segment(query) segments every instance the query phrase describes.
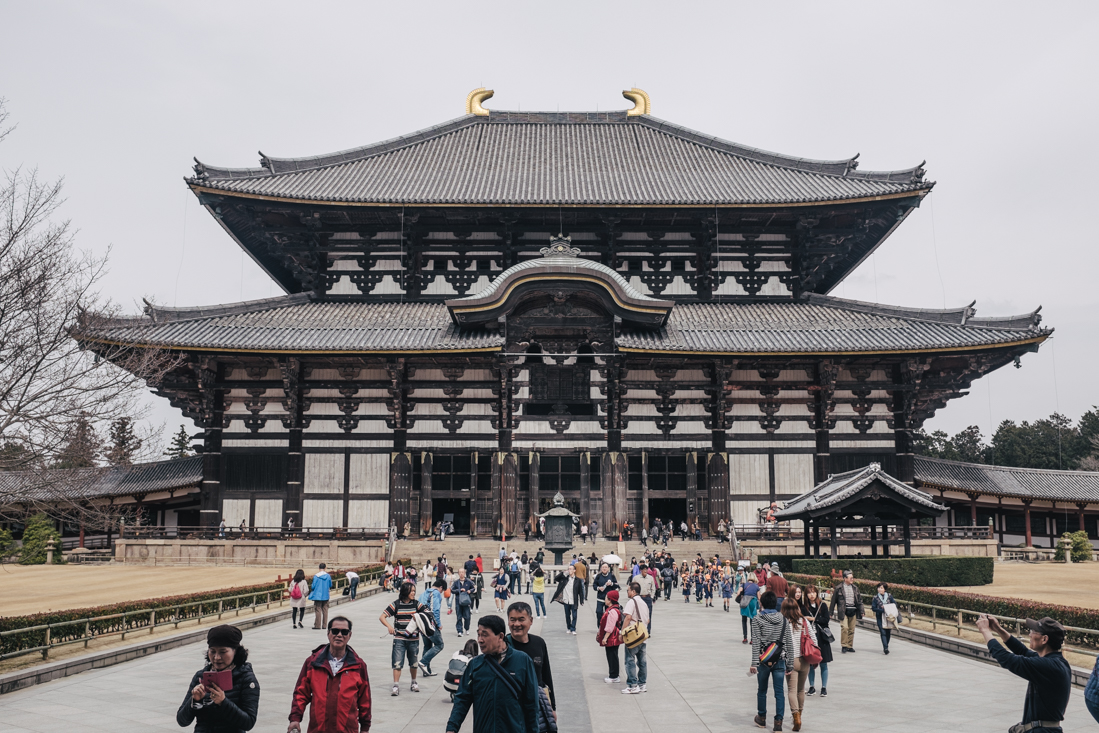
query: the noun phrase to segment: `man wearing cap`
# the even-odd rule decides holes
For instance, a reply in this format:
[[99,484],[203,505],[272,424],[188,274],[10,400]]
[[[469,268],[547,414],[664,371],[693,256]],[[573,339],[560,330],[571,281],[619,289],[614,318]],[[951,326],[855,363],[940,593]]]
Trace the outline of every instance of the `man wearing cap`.
[[765,586],[775,594],[778,602],[776,608],[777,611],[781,611],[782,601],[786,598],[788,587],[788,583],[782,575],[778,563],[775,562],[771,564],[770,575]]
[[[987,644],[989,652],[1000,665],[1018,676],[1028,680],[1028,687],[1024,704],[1022,730],[1034,733],[1059,733],[1070,696],[1072,674],[1070,667],[1061,652],[1065,634],[1063,625],[1048,616],[1040,620],[1027,619],[1025,623],[1029,631],[1029,648],[1003,628],[996,618],[981,615],[975,623]],[[999,634],[1007,648],[994,638],[994,633]]]

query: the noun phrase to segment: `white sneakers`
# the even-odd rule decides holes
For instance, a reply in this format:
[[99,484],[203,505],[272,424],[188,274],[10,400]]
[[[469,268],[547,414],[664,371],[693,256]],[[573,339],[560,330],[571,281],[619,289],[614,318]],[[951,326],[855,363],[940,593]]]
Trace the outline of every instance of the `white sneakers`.
[[619,677],[615,677],[613,678],[609,677],[605,677],[603,682],[610,684],[614,683],[618,683],[621,681]]
[[640,687],[626,687],[620,692],[623,694],[638,694],[642,691]]
[[410,688],[411,692],[417,693],[420,691],[418,683],[416,681],[412,681],[411,684]]
[[399,694],[399,688],[398,684],[394,684],[391,689],[391,696],[398,696]]
[[645,684],[641,684],[638,689],[643,693],[647,692],[647,687]]

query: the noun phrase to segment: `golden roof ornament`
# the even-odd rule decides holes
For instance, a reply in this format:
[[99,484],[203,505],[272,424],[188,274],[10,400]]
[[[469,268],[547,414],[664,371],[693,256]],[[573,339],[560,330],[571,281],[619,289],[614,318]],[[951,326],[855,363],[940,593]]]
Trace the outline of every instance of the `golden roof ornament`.
[[550,238],[550,245],[539,250],[543,257],[577,257],[580,253],[580,249],[571,246],[572,241],[570,237],[560,234]]
[[625,90],[621,93],[625,98],[633,102],[635,106],[631,109],[627,111],[627,116],[637,116],[651,114],[651,101],[649,95],[644,91],[636,87],[629,90]]
[[468,94],[465,105],[465,113],[477,116],[489,116],[490,111],[482,106],[482,103],[494,95],[494,91],[483,88],[476,88]]

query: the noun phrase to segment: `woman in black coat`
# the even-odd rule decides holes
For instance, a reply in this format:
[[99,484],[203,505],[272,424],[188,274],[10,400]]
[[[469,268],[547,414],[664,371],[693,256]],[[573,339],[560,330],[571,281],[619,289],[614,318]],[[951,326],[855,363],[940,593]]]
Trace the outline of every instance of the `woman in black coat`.
[[[828,664],[833,660],[833,655],[830,642],[828,637],[831,633],[829,629],[829,613],[827,605],[820,596],[820,591],[814,584],[804,585],[804,594],[802,604],[802,615],[815,624],[817,644],[822,656],[821,664],[810,667],[809,674],[807,695],[816,695],[815,680],[815,674],[819,666],[821,679],[821,697],[827,696]],[[827,634],[821,630],[829,630]]]
[[612,590],[619,590],[620,587],[610,566],[608,563],[602,563],[599,567],[599,573],[594,576],[593,583],[593,588],[597,593],[596,613],[597,621],[601,619],[605,608],[605,598],[607,593]]
[[[242,632],[229,624],[211,628],[208,634],[207,664],[193,676],[184,700],[176,714],[177,724],[184,728],[195,722],[195,733],[234,733],[251,730],[256,724],[260,692],[259,685],[247,660],[248,651],[241,646]],[[213,684],[202,685],[203,672],[231,671],[232,689],[223,690]]]

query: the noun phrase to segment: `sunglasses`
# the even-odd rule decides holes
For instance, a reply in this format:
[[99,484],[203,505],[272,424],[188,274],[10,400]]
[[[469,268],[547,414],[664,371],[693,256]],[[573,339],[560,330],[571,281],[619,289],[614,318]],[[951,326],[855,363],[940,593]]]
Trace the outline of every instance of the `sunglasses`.
[[341,636],[351,636],[351,630],[342,628],[329,628],[329,633],[334,635]]

